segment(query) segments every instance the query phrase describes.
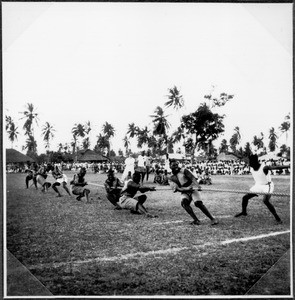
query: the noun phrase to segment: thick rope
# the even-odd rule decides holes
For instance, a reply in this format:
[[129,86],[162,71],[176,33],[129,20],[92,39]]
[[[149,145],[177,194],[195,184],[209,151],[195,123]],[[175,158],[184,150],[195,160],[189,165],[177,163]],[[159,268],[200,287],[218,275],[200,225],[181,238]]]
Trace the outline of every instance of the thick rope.
[[[290,194],[284,193],[255,193],[251,192],[248,190],[238,190],[222,189],[204,188],[202,188],[201,191],[208,192],[224,192],[231,193],[246,194],[253,193],[251,194],[264,195],[268,195],[280,197],[290,197]],[[156,191],[163,191],[168,190],[172,191],[173,190],[169,187],[165,188],[157,188],[156,186]],[[104,185],[97,184],[89,182],[88,183],[88,184],[100,187],[104,187]]]
[[[238,190],[222,189],[204,188],[202,188],[201,191],[207,192],[205,191],[211,192],[209,191],[216,192],[223,192],[232,193],[247,194],[252,193],[250,194],[264,195],[268,195],[282,197],[290,197],[290,194],[284,193],[261,193],[255,192],[255,193],[248,190]],[[159,190],[171,190],[171,188],[163,188],[161,189],[156,189]]]

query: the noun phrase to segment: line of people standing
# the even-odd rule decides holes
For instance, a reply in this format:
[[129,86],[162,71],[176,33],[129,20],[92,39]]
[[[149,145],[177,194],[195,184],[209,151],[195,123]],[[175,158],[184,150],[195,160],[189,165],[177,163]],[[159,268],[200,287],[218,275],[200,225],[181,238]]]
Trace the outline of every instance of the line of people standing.
[[140,175],[140,182],[143,183],[145,177],[148,182],[150,171],[151,173],[151,163],[152,163],[150,155],[146,155],[145,151],[142,151],[140,155],[138,156],[136,160],[132,157],[131,153],[125,160],[125,168],[121,177],[121,181],[123,182],[126,180],[131,179],[134,173],[139,173]]

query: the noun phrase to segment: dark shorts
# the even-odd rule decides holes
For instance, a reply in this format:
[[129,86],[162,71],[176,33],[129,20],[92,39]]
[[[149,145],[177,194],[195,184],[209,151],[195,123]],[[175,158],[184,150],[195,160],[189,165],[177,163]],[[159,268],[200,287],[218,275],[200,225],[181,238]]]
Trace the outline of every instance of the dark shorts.
[[75,195],[83,195],[85,188],[80,186],[73,186],[72,189],[72,193]]

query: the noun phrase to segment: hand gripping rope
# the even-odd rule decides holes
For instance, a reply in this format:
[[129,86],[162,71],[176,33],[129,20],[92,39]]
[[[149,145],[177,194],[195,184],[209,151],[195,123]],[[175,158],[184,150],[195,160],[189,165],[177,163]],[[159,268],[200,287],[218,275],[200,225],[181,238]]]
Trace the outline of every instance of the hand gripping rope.
[[[268,195],[280,197],[290,197],[290,194],[284,193],[257,193],[251,192],[248,190],[238,190],[222,189],[204,188],[203,188],[199,191],[208,192],[219,192],[234,193],[243,194],[247,194],[252,193],[250,194],[264,195]],[[172,189],[167,187],[168,188],[156,188],[155,192],[156,191],[172,190]],[[88,184],[100,187],[104,187],[104,185],[97,184],[89,182]]]

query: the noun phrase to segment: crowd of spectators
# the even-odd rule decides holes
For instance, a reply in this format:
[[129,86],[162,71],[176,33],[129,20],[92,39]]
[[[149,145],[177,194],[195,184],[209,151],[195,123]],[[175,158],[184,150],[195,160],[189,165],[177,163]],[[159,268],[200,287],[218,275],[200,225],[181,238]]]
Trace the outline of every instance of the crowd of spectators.
[[[244,160],[228,161],[216,161],[211,160],[207,161],[200,161],[192,164],[191,161],[180,161],[180,166],[190,169],[196,177],[208,175],[210,176],[219,175],[245,175],[250,174],[250,169],[248,164]],[[82,167],[86,168],[87,172],[100,173],[107,173],[111,168],[116,173],[123,173],[124,169],[124,163],[115,161],[111,163],[107,162],[94,163],[90,162],[64,163],[64,162],[56,164],[64,171],[76,171]],[[165,162],[160,160],[153,160],[150,169],[150,173],[157,175],[165,175],[170,174],[171,171]],[[6,169],[6,173],[13,173],[24,172],[28,168],[26,164],[7,164]],[[290,162],[283,158],[276,160],[270,160],[265,163],[272,166],[277,165],[283,165],[290,164]],[[285,170],[274,170],[272,175],[289,175],[291,170],[287,169]]]

